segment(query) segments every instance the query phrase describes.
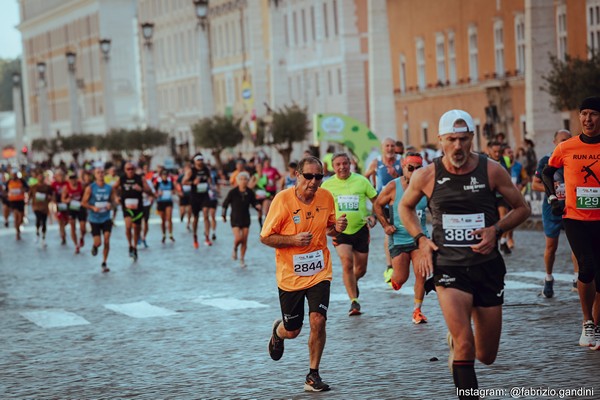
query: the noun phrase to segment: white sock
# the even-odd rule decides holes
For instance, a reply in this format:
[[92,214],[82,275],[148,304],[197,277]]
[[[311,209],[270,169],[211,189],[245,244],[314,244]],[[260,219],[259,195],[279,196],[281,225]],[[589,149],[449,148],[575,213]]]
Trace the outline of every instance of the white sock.
[[546,281],[550,281],[554,280],[553,275],[551,274],[546,274],[546,278],[545,279]]
[[503,236],[500,240],[500,244],[505,244],[507,243],[507,239],[504,237]]

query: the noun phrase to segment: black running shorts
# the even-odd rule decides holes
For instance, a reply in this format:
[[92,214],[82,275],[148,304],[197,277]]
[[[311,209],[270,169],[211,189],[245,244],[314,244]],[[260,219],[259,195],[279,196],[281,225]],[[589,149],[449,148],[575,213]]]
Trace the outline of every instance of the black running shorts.
[[111,221],[110,219],[106,221],[101,223],[91,223],[90,221],[91,229],[92,237],[99,236],[104,232],[109,232],[109,234],[112,230],[112,219]]
[[157,211],[159,212],[163,212],[169,207],[173,208],[173,203],[172,201],[168,201],[160,202],[160,201],[156,203],[157,205]]
[[10,209],[23,213],[25,208],[25,204],[23,200],[19,200],[17,201],[10,201],[8,202],[9,206]]
[[563,218],[564,229],[571,248],[578,262],[579,267],[578,280],[584,283],[590,283],[595,280],[596,292],[600,294],[600,221],[586,221]]
[[191,200],[192,213],[194,216],[198,216],[199,214],[203,209],[203,208],[208,207],[207,202],[209,201],[209,197],[207,193],[205,194],[192,195]]
[[350,235],[342,233],[337,236],[333,238],[333,245],[337,246],[341,244],[346,244],[351,245],[354,251],[361,253],[369,253],[370,233],[369,229],[366,224],[359,230],[355,233]]
[[329,304],[330,290],[330,280],[325,280],[307,289],[289,292],[279,289],[279,296],[283,323],[286,330],[290,331],[300,329],[303,324],[305,298],[307,299],[309,308],[309,314],[313,312],[317,312],[321,314],[326,318]]
[[502,256],[498,257],[489,261],[479,264],[466,267],[446,266],[434,266],[434,282],[436,287],[453,288],[472,294],[474,307],[489,307],[502,305],[504,297],[504,279],[506,272],[506,268]]

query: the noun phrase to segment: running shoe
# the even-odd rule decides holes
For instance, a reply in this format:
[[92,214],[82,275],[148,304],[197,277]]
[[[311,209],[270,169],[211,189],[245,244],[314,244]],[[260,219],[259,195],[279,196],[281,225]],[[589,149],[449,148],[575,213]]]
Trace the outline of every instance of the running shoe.
[[175,240],[173,236],[174,235],[170,235],[169,237],[171,241],[171,242],[175,242]]
[[321,377],[319,376],[318,372],[314,372],[308,374],[305,381],[304,388],[305,391],[314,392],[330,391],[330,386],[322,381]]
[[136,262],[138,258],[138,255],[137,250],[138,249],[134,248],[132,254],[133,263],[134,262]]
[[504,255],[509,255],[513,253],[506,243],[502,243],[500,246],[500,249]]
[[544,297],[548,298],[552,298],[554,294],[553,285],[554,281],[553,279],[551,280],[550,281],[545,279],[544,282],[543,292],[542,293]]
[[361,307],[359,303],[355,300],[356,301],[352,301],[349,311],[348,315],[350,316],[354,316],[361,315]]
[[284,352],[284,339],[279,338],[276,333],[277,327],[283,322],[279,319],[276,319],[273,324],[272,335],[268,345],[268,349],[270,357],[275,361],[280,360]]
[[138,246],[142,244],[142,239],[140,238],[138,238],[137,244]]
[[595,328],[594,332],[595,340],[595,344],[592,346],[590,346],[590,350],[594,350],[595,351],[600,350],[600,325],[597,325]]
[[421,310],[417,308],[413,312],[412,318],[412,322],[415,324],[427,323],[427,318],[422,314]]
[[133,258],[133,247],[130,246],[129,249],[129,257],[132,258]]
[[84,247],[84,239],[85,238],[81,237],[79,243],[79,247],[81,247],[79,248]]
[[80,250],[79,246],[76,246],[75,250],[75,254],[80,254]]
[[449,347],[448,366],[451,373],[453,373],[454,350],[453,339],[453,338],[449,331],[447,333],[447,343]]
[[572,286],[571,291],[576,292],[578,291],[577,281],[575,278],[572,282]]
[[38,244],[40,240],[39,233],[36,233],[36,236],[35,243]]
[[247,264],[243,261],[245,260],[240,260],[240,268],[246,268],[247,266]]
[[166,237],[164,236],[162,236],[162,243],[164,244],[166,240]]
[[388,266],[384,273],[383,272],[385,283],[389,283],[388,284],[391,282],[391,278],[393,273],[393,268],[390,266]]
[[64,236],[61,240],[61,245],[66,245],[66,239]]
[[101,266],[102,268],[102,272],[105,273],[110,271],[110,270],[107,266],[106,262],[103,262]]
[[98,247],[94,246],[92,246],[91,252],[92,256],[96,256],[98,253]]
[[589,320],[583,323],[582,333],[579,340],[579,345],[583,347],[591,347],[596,345],[596,340],[595,333],[596,327],[593,321]]
[[142,242],[145,248],[148,248],[148,245],[145,239],[143,239]]
[[193,245],[195,249],[198,249],[199,248],[199,244],[198,240],[196,236],[194,236],[194,240]]
[[9,222],[7,221],[5,221],[4,225],[7,229],[9,226]]
[[217,234],[213,233],[211,238],[213,241],[217,239],[216,236],[216,235]]
[[205,245],[208,246],[212,246],[212,243],[207,237],[204,242]]

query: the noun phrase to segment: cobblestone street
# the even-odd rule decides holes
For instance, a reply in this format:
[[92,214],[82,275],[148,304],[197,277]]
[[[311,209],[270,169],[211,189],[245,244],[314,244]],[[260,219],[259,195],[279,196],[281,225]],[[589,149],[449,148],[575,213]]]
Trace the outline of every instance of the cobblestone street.
[[[82,254],[74,255],[73,245],[60,246],[56,225],[50,227],[47,250],[37,246],[30,222],[20,243],[15,241],[13,227],[0,229],[0,337],[0,398],[77,399],[101,398],[178,399],[229,398],[300,399],[317,397],[335,399],[449,399],[456,397],[447,362],[446,328],[434,293],[426,297],[423,310],[430,323],[412,325],[412,277],[402,290],[396,293],[383,283],[383,232],[380,226],[373,229],[368,274],[360,282],[363,316],[347,317],[348,300],[342,283],[340,261],[333,251],[334,277],[328,323],[328,338],[320,369],[322,378],[334,388],[326,394],[303,393],[304,377],[308,371],[308,326],[296,340],[288,340],[282,361],[272,362],[266,350],[273,320],[280,315],[274,271],[274,250],[259,244],[257,219],[252,220],[246,270],[231,260],[232,236],[228,224],[220,223],[215,245],[195,250],[184,224],[175,223],[176,243],[162,245],[156,218],[152,218],[147,249],[140,249],[138,263],[129,261],[121,219],[113,234],[108,275],[100,272],[101,258],[89,255],[91,239],[88,233]],[[544,239],[542,231],[516,231],[514,255],[505,258],[507,267],[503,332],[498,360],[490,367],[476,364],[480,388],[507,389],[507,395],[489,398],[507,398],[510,387],[549,387],[555,390],[596,386],[600,354],[577,346],[581,328],[581,313],[577,294],[571,291],[572,270],[566,238],[562,235],[555,268],[555,298],[547,299],[540,295],[544,274],[543,261]],[[559,398],[548,395],[522,398]],[[591,398],[598,398],[600,387]]]

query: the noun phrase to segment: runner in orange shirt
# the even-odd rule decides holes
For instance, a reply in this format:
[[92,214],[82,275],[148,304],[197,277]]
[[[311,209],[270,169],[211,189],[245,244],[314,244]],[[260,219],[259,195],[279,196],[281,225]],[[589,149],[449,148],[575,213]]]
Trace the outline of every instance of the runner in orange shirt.
[[[558,144],[549,160],[542,177],[553,213],[560,216],[564,211],[563,222],[566,235],[579,266],[578,281],[578,290],[584,318],[582,333],[578,345],[596,350],[600,349],[600,182],[600,111],[600,97],[589,97],[584,100],[580,107],[579,119],[582,127],[582,134]],[[554,181],[554,173],[559,167],[564,167],[565,187],[565,203],[564,210],[556,195]]]
[[294,339],[300,334],[304,317],[304,298],[308,300],[310,325],[309,348],[310,370],[306,378],[304,387],[305,391],[327,391],[331,388],[321,380],[318,369],[325,343],[326,333],[326,317],[329,304],[330,286],[332,271],[330,253],[327,247],[327,235],[336,236],[345,230],[348,222],[344,213],[336,220],[334,199],[328,191],[319,189],[323,178],[323,166],[320,160],[311,156],[301,160],[298,165],[296,186],[282,191],[275,196],[260,235],[262,243],[276,249],[276,273],[282,317],[274,322],[272,335],[268,346],[270,355],[273,360],[280,360],[284,351],[284,339]]

